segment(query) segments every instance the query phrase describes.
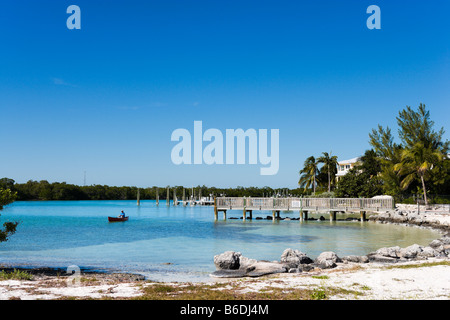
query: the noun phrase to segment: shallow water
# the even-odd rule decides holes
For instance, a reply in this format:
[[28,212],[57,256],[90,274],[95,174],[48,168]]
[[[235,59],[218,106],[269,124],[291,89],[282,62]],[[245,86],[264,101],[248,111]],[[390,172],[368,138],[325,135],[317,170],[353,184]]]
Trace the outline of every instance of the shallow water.
[[[154,201],[141,201],[141,207],[136,206],[136,201],[42,201],[24,202],[18,201],[4,208],[1,213],[0,222],[11,221],[21,221],[16,232],[8,242],[0,243],[0,263],[14,265],[65,267],[70,265],[103,270],[140,273],[152,280],[163,281],[210,281],[209,273],[215,270],[213,256],[229,250],[238,251],[250,259],[279,260],[282,252],[287,248],[299,249],[313,259],[323,251],[333,251],[340,255],[364,255],[381,247],[398,245],[404,247],[416,243],[424,246],[440,236],[436,231],[402,226],[351,221],[280,221],[231,219],[214,221],[213,207],[167,207],[163,200],[158,207]],[[109,223],[106,216],[117,216],[122,209],[130,218],[128,222]],[[253,218],[271,216],[271,212],[253,212]],[[241,217],[241,211],[229,211],[227,217]],[[281,217],[298,217],[298,212],[282,213]]]

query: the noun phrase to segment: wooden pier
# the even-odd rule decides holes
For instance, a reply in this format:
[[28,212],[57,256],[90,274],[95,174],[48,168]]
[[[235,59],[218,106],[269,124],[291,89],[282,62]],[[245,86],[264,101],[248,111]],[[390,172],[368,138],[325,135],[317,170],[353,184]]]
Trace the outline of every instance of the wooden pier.
[[383,211],[394,210],[395,203],[392,197],[372,198],[295,198],[291,197],[285,198],[262,198],[240,197],[218,197],[214,199],[214,207],[215,219],[218,220],[218,212],[222,212],[226,220],[226,214],[228,210],[241,210],[243,214],[243,220],[247,219],[247,212],[251,220],[253,211],[257,210],[261,211],[263,210],[272,211],[272,216],[274,220],[280,218],[280,211],[298,211],[300,216],[300,220],[308,220],[308,212],[314,212],[325,211],[329,212],[331,221],[336,220],[336,213],[359,212],[362,221],[366,220],[366,212]]

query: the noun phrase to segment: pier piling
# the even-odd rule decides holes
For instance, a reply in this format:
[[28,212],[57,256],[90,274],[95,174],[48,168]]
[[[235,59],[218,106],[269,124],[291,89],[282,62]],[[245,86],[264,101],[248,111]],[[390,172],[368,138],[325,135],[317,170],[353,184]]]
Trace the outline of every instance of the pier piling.
[[281,219],[280,218],[280,211],[278,210],[274,210],[273,212],[272,210],[272,214],[273,220]]
[[330,221],[336,221],[336,212],[334,211],[330,211]]
[[160,188],[156,187],[156,205],[159,206],[159,189]]
[[365,221],[366,219],[366,212],[365,211],[361,211],[360,214],[360,218],[361,222]]
[[169,187],[167,187],[167,195],[166,200],[167,198],[166,203],[167,204],[165,205],[170,206],[170,196],[169,192],[170,194]]
[[218,215],[217,200],[215,196],[214,199],[214,208],[215,220],[218,220]]

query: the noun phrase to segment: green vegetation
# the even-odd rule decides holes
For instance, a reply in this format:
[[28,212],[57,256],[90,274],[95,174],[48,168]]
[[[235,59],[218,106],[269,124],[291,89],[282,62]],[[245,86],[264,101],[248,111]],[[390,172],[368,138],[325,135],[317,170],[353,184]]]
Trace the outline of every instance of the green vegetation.
[[385,267],[385,269],[412,269],[425,267],[442,266],[450,266],[450,261],[439,261],[435,262],[429,262],[417,264],[413,264],[395,265]]
[[258,291],[248,291],[238,283],[232,284],[228,283],[206,284],[176,285],[172,285],[156,283],[149,286],[143,287],[143,295],[132,299],[141,300],[325,300],[334,295],[348,295],[359,296],[363,294],[357,291],[331,287],[325,287],[306,289],[291,288],[267,287]]
[[337,160],[337,156],[331,156],[331,152],[329,155],[327,152],[322,152],[323,155],[317,159],[318,162],[323,164],[322,170],[319,173],[319,180],[326,180],[321,177],[326,171],[327,183],[327,191],[331,193],[331,186],[334,185],[335,178],[337,171],[338,162]]
[[409,149],[403,149],[401,156],[401,161],[394,165],[394,169],[402,178],[400,185],[403,190],[408,188],[409,185],[414,182],[416,178],[420,178],[424,199],[426,204],[428,203],[427,198],[426,185],[425,181],[429,180],[431,171],[434,166],[441,162],[444,156],[442,152],[439,150],[424,146],[423,142],[418,142]]
[[318,166],[319,162],[316,160],[314,156],[310,156],[305,160],[303,169],[300,172],[300,179],[298,183],[300,187],[304,187],[305,192],[308,188],[312,187],[314,195],[316,192],[317,177],[318,171]]
[[0,210],[3,209],[3,206],[7,205],[15,201],[17,194],[11,191],[11,189],[4,189],[0,187]]
[[[450,202],[450,196],[438,196],[442,195],[450,195],[450,160],[448,156],[450,145],[449,140],[443,141],[444,128],[436,131],[429,112],[423,103],[415,110],[408,106],[399,112],[397,118],[399,143],[395,142],[391,129],[380,125],[369,133],[369,142],[373,149],[367,150],[355,166],[334,185],[330,182],[335,180],[333,173],[328,170],[331,166],[331,157],[326,152],[317,162],[312,155],[305,161],[304,167],[300,172],[299,186],[304,188],[304,193],[313,192],[334,191],[336,197],[370,197],[383,194],[391,195],[398,201],[415,203],[415,198],[423,198],[425,203],[446,203]],[[318,168],[318,163],[324,163],[323,168]],[[329,179],[324,178],[327,172]],[[409,198],[412,194],[414,198]]]
[[29,273],[28,272],[15,269],[11,272],[6,272],[3,270],[0,271],[0,281],[7,280],[30,280],[34,277]]
[[[138,188],[134,186],[112,186],[100,185],[80,186],[63,182],[56,182],[50,183],[46,180],[38,181],[29,181],[25,183],[17,183],[13,180],[8,178],[0,179],[0,188],[6,186],[18,195],[16,200],[24,201],[29,200],[136,200],[138,191]],[[195,197],[213,195],[218,196],[223,195],[231,197],[240,197],[244,196],[251,197],[286,196],[288,195],[299,196],[304,193],[302,189],[293,189],[285,188],[275,189],[268,187],[249,187],[221,188],[202,186],[191,187],[175,186],[170,186],[170,198],[173,199],[174,190],[180,200],[185,189],[186,198],[190,197],[193,191]],[[165,200],[167,193],[167,187],[163,187],[153,186],[154,187],[139,188],[140,200],[155,200],[158,194],[160,200]]]
[[[16,192],[12,192],[11,189],[2,188],[2,186],[0,183],[0,210],[2,210],[4,206],[14,202],[17,197],[17,193]],[[0,229],[0,242],[8,241],[8,237],[15,233],[18,222],[5,222],[2,229]]]
[[323,289],[315,289],[311,294],[311,299],[314,300],[324,300],[328,297]]
[[[317,188],[320,192],[326,191],[330,194],[332,189],[335,185],[337,169],[337,156],[333,156],[324,151],[321,156],[317,158],[317,159],[313,156],[308,157],[304,163],[304,166],[302,170],[300,170],[300,178],[298,183],[301,188],[303,188],[303,193],[308,193],[308,189],[312,188],[313,196],[316,192]],[[321,168],[319,170],[319,164],[323,164]]]
[[337,197],[364,197],[369,198],[383,193],[382,186],[383,188],[383,182],[378,175],[381,166],[373,150],[367,150],[363,156],[359,159],[359,163],[338,181],[338,187],[335,192]]
[[430,118],[430,113],[426,108],[424,104],[420,104],[416,112],[408,106],[400,112],[397,118],[398,132],[401,143],[395,144],[389,128],[384,129],[379,124],[378,131],[374,130],[369,134],[370,142],[374,149],[381,164],[380,176],[384,182],[383,187],[384,193],[400,198],[409,193],[418,193],[423,195],[426,204],[428,204],[427,193],[444,194],[450,194],[450,162],[447,155],[449,151],[450,141],[443,141],[444,127],[438,131],[434,131],[434,123]]

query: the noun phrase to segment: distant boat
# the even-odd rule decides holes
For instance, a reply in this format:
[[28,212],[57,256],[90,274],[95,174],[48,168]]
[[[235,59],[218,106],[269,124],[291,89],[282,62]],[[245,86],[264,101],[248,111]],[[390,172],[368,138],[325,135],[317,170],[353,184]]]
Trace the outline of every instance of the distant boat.
[[108,221],[111,222],[117,222],[128,221],[129,217],[108,217]]

